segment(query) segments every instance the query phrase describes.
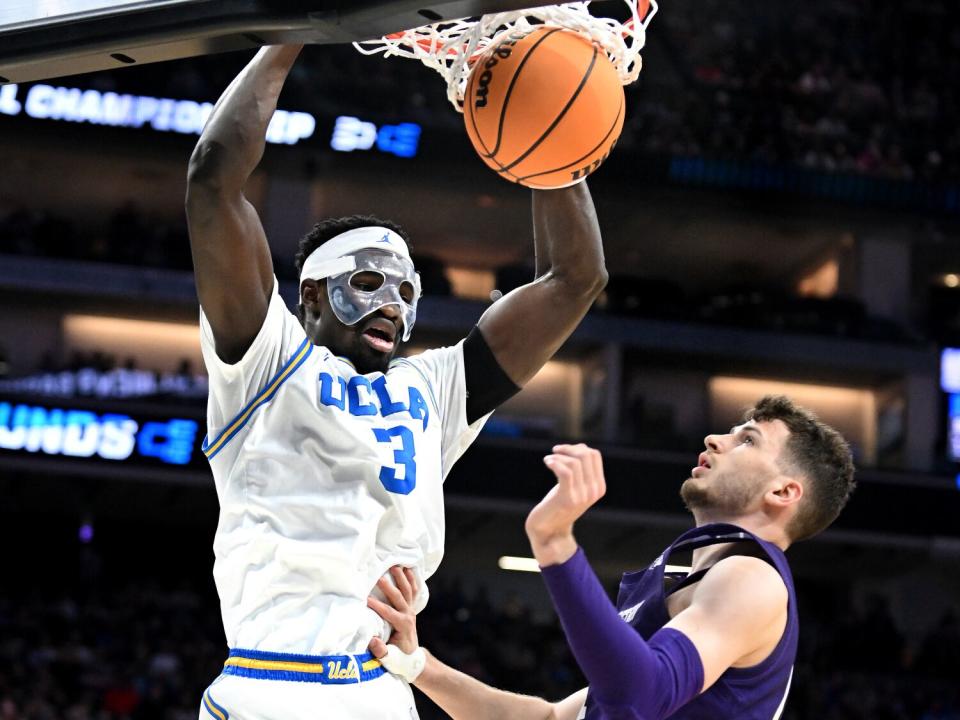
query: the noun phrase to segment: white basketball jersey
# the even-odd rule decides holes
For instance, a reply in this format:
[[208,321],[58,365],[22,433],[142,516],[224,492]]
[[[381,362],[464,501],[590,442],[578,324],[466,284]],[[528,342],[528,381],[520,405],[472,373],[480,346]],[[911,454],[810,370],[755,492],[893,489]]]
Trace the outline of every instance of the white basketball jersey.
[[390,565],[412,566],[422,582],[417,611],[427,603],[425,579],[434,573],[442,558],[444,538],[443,479],[483,425],[485,418],[467,426],[462,344],[392,361],[387,373],[357,374],[352,365],[321,346],[314,346],[279,296],[275,284],[264,324],[242,360],[230,366],[217,357],[209,323],[201,311],[202,349],[210,379],[205,450],[211,465],[220,502],[220,517],[214,543],[214,572],[228,645],[237,648],[315,655],[365,652],[370,639],[385,632],[384,622],[366,606],[366,599]]

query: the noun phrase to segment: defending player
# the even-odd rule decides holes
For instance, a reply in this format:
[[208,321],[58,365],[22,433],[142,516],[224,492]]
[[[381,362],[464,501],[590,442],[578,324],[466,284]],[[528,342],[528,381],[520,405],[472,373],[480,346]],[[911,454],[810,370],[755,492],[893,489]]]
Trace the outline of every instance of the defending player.
[[222,507],[215,542],[215,574],[230,653],[223,674],[205,694],[200,714],[224,720],[229,716],[290,719],[313,717],[387,719],[416,717],[409,685],[385,672],[366,650],[371,636],[390,632],[365,602],[378,579],[395,563],[413,567],[421,580],[431,576],[442,558],[444,533],[442,481],[480,429],[486,416],[533,376],[569,336],[606,282],[602,251],[593,205],[585,185],[533,195],[533,211],[538,279],[498,300],[461,344],[394,361],[397,349],[414,328],[420,284],[401,228],[366,216],[320,222],[301,242],[299,320],[280,301],[264,229],[242,190],[264,152],[265,134],[283,84],[300,47],[272,47],[261,50],[221,96],[190,160],[186,206],[201,314],[202,349],[210,377],[207,452]]
[[[644,571],[624,575],[616,609],[610,601],[573,537],[573,523],[606,492],[600,453],[583,445],[557,447],[544,460],[559,482],[529,514],[525,528],[574,654],[590,686],[558,703],[497,691],[447,666],[417,648],[412,601],[417,591],[415,579],[394,569],[398,587],[381,585],[393,607],[371,597],[368,602],[396,627],[390,651],[376,638],[370,648],[393,671],[403,673],[455,719],[551,718],[556,720],[630,718],[641,720],[776,720],[782,713],[789,690],[798,637],[798,614],[792,579],[784,553],[789,545],[822,531],[837,517],[854,487],[851,451],[838,433],[783,397],[766,397],[728,434],[708,436],[698,464],[680,490],[697,526],[679,537]],[[693,569],[684,577],[664,573],[671,554],[693,551]]]

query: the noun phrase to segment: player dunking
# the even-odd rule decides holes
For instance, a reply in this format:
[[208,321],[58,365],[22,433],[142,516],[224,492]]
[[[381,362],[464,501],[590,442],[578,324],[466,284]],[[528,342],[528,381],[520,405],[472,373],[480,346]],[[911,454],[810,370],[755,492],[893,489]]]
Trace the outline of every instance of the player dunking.
[[[455,719],[550,719],[557,720],[631,718],[639,720],[775,720],[782,715],[790,685],[798,638],[798,615],[793,583],[784,551],[791,544],[820,532],[836,519],[854,487],[851,451],[838,433],[784,397],[765,397],[747,415],[744,422],[726,434],[708,436],[698,464],[680,490],[697,526],[679,537],[645,571],[624,575],[615,609],[573,537],[573,523],[606,492],[600,453],[585,446],[558,446],[544,460],[559,482],[528,515],[526,530],[574,655],[590,686],[557,703],[495,690],[447,666],[417,647],[413,602],[419,584],[413,574],[396,570],[397,587],[380,584],[391,605],[370,597],[369,603],[396,627],[389,651],[378,637],[370,648],[391,670],[407,677]],[[667,575],[664,568],[674,553],[693,551],[692,571],[684,577]]]
[[393,358],[413,329],[420,291],[404,232],[395,224],[364,216],[322,221],[302,240],[296,264],[300,274],[298,319],[280,301],[264,229],[242,190],[263,155],[267,127],[299,47],[272,47],[261,50],[221,96],[190,160],[186,206],[201,315],[202,350],[210,378],[207,452],[222,509],[215,538],[215,576],[230,653],[222,674],[202,697],[201,717],[228,718],[416,718],[410,686],[386,672],[366,650],[371,636],[390,634],[383,621],[366,604],[367,595],[392,565],[412,567],[421,582],[435,571],[443,554],[444,528],[442,484],[452,465],[477,435],[487,415],[533,376],[572,332],[606,282],[599,231],[586,185],[533,194],[533,217],[538,279],[495,302],[463,342],[402,360]]

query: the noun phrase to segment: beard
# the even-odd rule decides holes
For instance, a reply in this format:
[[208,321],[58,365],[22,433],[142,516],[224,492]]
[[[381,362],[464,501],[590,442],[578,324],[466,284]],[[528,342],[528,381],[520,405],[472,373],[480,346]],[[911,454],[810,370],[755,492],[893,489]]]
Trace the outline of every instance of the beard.
[[354,363],[356,370],[359,374],[367,374],[374,372],[386,373],[392,360],[396,354],[396,346],[391,353],[384,353],[374,350],[358,340],[348,351],[342,354]]
[[700,512],[716,516],[737,516],[745,513],[756,496],[757,484],[752,478],[744,479],[733,479],[720,475],[712,480],[705,481],[701,478],[688,478],[681,486],[680,495],[687,509],[692,513]]
[[379,372],[386,373],[390,363],[397,354],[401,343],[398,335],[395,341],[394,348],[388,353],[378,351],[368,345],[362,338],[361,334],[352,327],[342,326],[346,329],[338,333],[326,333],[315,339],[317,343],[323,345],[336,355],[348,359],[354,366],[358,374],[368,374],[372,372]]

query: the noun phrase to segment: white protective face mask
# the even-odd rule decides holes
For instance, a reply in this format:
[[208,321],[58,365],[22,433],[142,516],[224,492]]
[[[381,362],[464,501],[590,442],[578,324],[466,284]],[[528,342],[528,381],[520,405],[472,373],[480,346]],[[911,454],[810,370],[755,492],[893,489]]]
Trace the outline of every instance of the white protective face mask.
[[[394,305],[399,309],[403,326],[403,341],[408,341],[416,319],[416,308],[421,292],[420,278],[415,270],[405,241],[394,231],[378,226],[366,226],[342,233],[319,246],[305,259],[300,276],[301,283],[307,279],[327,281],[329,301],[338,319],[349,327],[385,306]],[[360,273],[372,273],[363,284]],[[411,287],[403,289],[406,282]]]
[[385,250],[363,249],[343,260],[352,260],[353,267],[341,273],[326,278],[328,294],[331,306],[338,319],[346,325],[352,326],[387,305],[394,305],[399,309],[403,326],[402,338],[405,343],[410,337],[416,318],[416,310],[421,291],[420,279],[410,259]]

